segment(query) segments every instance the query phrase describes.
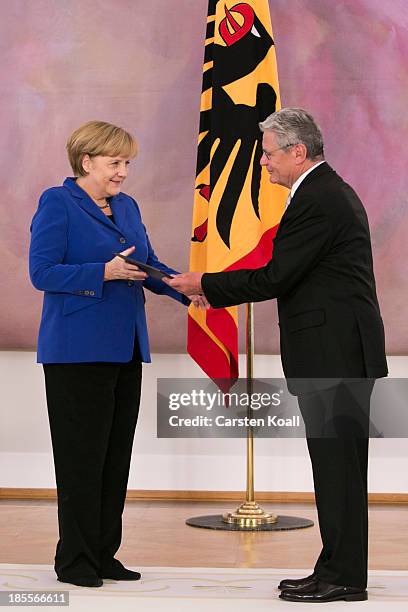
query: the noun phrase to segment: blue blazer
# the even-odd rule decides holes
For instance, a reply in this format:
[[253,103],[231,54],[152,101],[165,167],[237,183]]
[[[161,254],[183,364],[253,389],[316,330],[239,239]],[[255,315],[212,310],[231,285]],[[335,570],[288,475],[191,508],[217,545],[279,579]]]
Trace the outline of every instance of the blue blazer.
[[38,209],[32,220],[29,263],[31,280],[35,288],[44,291],[44,298],[41,322],[39,331],[37,359],[38,363],[109,362],[126,362],[131,360],[136,338],[138,343],[142,361],[151,362],[145,313],[143,286],[158,294],[165,294],[187,305],[189,300],[163,282],[152,278],[141,281],[116,280],[104,282],[104,265],[113,258],[113,254],[135,245],[134,258],[172,274],[176,272],[159,261],[150,243],[137,203],[128,195],[120,193],[110,200],[115,223],[108,219],[73,178],[67,178],[61,187],[54,187],[47,190],[41,196]]

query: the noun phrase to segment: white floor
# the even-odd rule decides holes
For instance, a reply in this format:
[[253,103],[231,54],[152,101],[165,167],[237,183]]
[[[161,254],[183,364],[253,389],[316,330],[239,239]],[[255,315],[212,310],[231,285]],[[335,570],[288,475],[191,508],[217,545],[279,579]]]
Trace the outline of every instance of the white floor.
[[[105,581],[102,588],[83,588],[57,582],[52,566],[44,565],[22,565],[0,564],[0,591],[18,591],[27,593],[42,591],[69,591],[70,599],[69,610],[92,612],[96,610],[103,612],[113,610],[139,612],[183,612],[187,610],[195,612],[237,612],[241,611],[260,612],[289,609],[291,603],[278,600],[277,584],[284,577],[299,577],[307,574],[307,570],[199,568],[170,568],[148,567],[141,569],[142,577],[141,582],[123,582]],[[350,610],[406,612],[408,608],[408,571],[371,571],[369,575],[369,602],[338,602],[327,604],[331,612]],[[63,606],[46,606],[48,610],[64,609]],[[1,608],[10,610],[18,607],[14,605]],[[304,608],[307,604],[298,604],[297,608]]]

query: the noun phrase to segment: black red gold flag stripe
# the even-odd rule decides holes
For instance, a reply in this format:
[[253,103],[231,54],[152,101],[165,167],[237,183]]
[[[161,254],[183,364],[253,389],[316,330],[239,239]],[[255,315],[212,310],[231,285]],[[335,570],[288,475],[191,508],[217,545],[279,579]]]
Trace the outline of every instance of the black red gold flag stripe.
[[[209,0],[204,58],[196,175],[190,258],[190,270],[205,272],[262,267],[272,256],[273,239],[283,212],[287,193],[282,187],[270,183],[266,172],[259,163],[262,152],[262,135],[257,124],[281,106],[275,49],[268,0],[248,0],[244,3],[233,0]],[[235,379],[238,375],[238,316],[237,307],[204,311],[190,306],[188,320],[188,352],[211,379]]]

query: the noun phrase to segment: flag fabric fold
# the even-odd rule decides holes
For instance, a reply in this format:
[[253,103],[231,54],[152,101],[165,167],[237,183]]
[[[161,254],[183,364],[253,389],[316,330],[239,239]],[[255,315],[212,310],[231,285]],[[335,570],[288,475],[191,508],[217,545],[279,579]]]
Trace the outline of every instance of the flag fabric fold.
[[[204,58],[192,231],[190,258],[190,271],[211,272],[244,268],[257,268],[266,264],[272,256],[273,241],[284,207],[287,191],[280,186],[270,184],[267,172],[259,166],[262,150],[262,135],[257,124],[280,107],[280,100],[276,58],[268,0],[248,0],[244,3],[233,0],[209,0]],[[234,379],[238,377],[238,307],[202,311],[190,305],[188,317],[188,352],[211,379]]]

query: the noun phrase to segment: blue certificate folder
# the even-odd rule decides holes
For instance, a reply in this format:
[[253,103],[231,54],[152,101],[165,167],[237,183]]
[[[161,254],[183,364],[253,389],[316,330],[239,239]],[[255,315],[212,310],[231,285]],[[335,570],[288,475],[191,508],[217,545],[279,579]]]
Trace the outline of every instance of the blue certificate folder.
[[164,278],[172,278],[171,275],[156,268],[145,263],[136,260],[130,257],[125,256],[120,253],[114,253],[114,255],[119,257],[123,259],[128,263],[136,266],[142,271],[146,272],[150,276],[157,279],[161,280]]

